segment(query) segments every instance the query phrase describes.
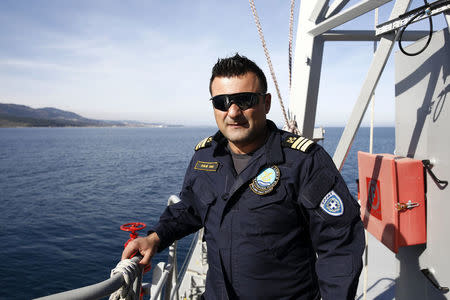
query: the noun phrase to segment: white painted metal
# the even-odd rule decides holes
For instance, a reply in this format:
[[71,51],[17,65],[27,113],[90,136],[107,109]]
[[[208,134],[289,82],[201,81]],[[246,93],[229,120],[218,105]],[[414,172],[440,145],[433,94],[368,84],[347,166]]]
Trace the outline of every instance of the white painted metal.
[[[375,36],[375,30],[332,30],[320,35],[326,41],[378,41],[382,38],[379,36]],[[419,30],[421,31],[405,31],[402,38],[403,41],[416,41],[425,36],[429,34],[429,31],[425,31]]]
[[345,23],[376,8],[388,2],[393,0],[366,0],[342,12],[327,19],[311,29],[308,33],[314,35],[312,36],[317,36]]
[[162,290],[165,286],[169,277],[169,275],[172,266],[168,263],[166,264],[158,265],[158,269],[159,267],[161,269],[161,273],[160,273],[159,269],[156,273],[156,274],[161,276],[154,278],[158,280],[152,284],[151,293],[152,298],[158,299],[162,299],[160,295],[161,295]]
[[326,10],[328,7],[329,0],[317,0],[314,8],[310,17],[309,18],[310,21],[316,23],[320,20],[323,19],[323,15],[325,14]]
[[[177,267],[177,241],[175,241],[169,248],[169,256],[168,254],[169,259],[168,263],[172,265],[169,269],[167,282],[165,286],[165,298],[166,300],[170,299],[170,296],[173,289],[175,292],[175,296],[178,297],[178,291],[179,290],[175,289],[177,282],[177,276],[178,272]],[[178,200],[179,200],[179,198],[175,196]]]
[[164,273],[165,268],[166,264],[165,262],[159,262],[158,264],[153,267],[152,276],[152,282],[150,290],[151,299],[154,300],[162,300],[161,289],[162,291],[162,283],[166,281],[166,280],[163,276],[167,277],[167,273]]
[[348,0],[336,0],[329,6],[328,10],[325,15],[325,18],[329,18],[340,12],[345,5],[350,1]]
[[[177,241],[175,241],[169,248],[168,263],[170,267],[166,269],[168,269],[168,280],[165,286],[165,298],[166,300],[170,298],[172,290],[174,290],[175,296],[178,297],[178,290],[175,289],[177,282],[177,276],[178,272],[177,263]],[[177,203],[181,201],[179,197],[175,195],[171,195],[168,200],[167,205],[169,206]]]
[[295,55],[292,78],[292,86],[290,92],[290,99],[289,110],[293,116],[302,135],[309,138],[313,138],[314,125],[315,121],[320,74],[322,61],[323,47],[324,41],[319,37],[314,37],[307,32],[315,26],[315,21],[310,20],[313,11],[316,7],[314,1],[302,1],[300,5],[299,21],[296,40]]
[[84,287],[77,289],[64,292],[43,297],[34,299],[37,300],[49,300],[72,299],[81,299],[85,300],[92,299],[98,299],[109,296],[112,293],[121,287],[124,281],[122,274],[118,274],[102,282],[98,283],[94,285]]
[[[339,170],[341,169],[364,115],[373,92],[383,71],[392,49],[395,42],[395,38],[394,34],[386,34],[380,41],[379,46],[375,54],[363,85],[350,117],[347,123],[336,150],[333,157],[333,160]],[[411,0],[398,0],[395,4],[391,14],[390,19],[394,18],[403,13],[408,9]]]
[[[450,127],[450,116],[449,103],[445,100],[450,98],[450,72],[448,68],[450,64],[450,35],[447,28],[434,33],[431,41],[427,48],[419,55],[412,57],[407,56],[400,52],[395,54],[396,128],[396,154],[421,160],[427,159],[433,162],[433,171],[439,179],[450,180],[450,156],[448,152],[450,141],[448,137],[448,131]],[[426,184],[427,208],[427,244],[400,248],[396,262],[400,275],[397,280],[396,299],[445,299],[450,296],[439,291],[425,278],[420,269],[429,269],[433,274],[437,282],[443,286],[450,287],[450,261],[447,257],[449,250],[450,241],[448,237],[450,202],[450,188],[444,188],[435,182],[427,172]],[[421,49],[425,42],[426,38],[406,47],[407,52],[415,52]]]
[[205,289],[206,280],[206,276],[208,268],[207,257],[207,251],[206,242],[203,241],[203,228],[198,233],[194,248],[184,275],[179,284],[179,288],[177,288],[179,295],[178,297],[171,296],[170,299],[180,299],[178,300],[187,299],[200,299],[202,294]]
[[[413,13],[410,13],[404,16],[391,20],[380,25],[376,27],[376,35],[380,35],[389,32],[393,31],[399,28],[403,27],[413,18],[414,18],[417,13],[417,12]],[[430,14],[425,14],[415,19],[414,20],[411,24],[415,23],[431,16],[441,13],[445,11],[450,10],[450,4],[447,4],[431,10]]]
[[[62,299],[81,300],[91,300],[103,298],[108,296],[120,288],[125,282],[123,274],[117,273],[110,278],[104,281],[91,285],[76,289],[47,296],[34,299],[36,300],[58,300]],[[138,262],[140,259],[137,257],[133,257],[131,260]],[[140,288],[140,282],[139,285]]]
[[450,31],[450,13],[448,10],[445,14],[445,18],[447,25],[448,30]]
[[313,140],[316,141],[316,142],[324,139],[324,135],[325,131],[323,128],[324,127],[315,127],[314,130],[313,136]]

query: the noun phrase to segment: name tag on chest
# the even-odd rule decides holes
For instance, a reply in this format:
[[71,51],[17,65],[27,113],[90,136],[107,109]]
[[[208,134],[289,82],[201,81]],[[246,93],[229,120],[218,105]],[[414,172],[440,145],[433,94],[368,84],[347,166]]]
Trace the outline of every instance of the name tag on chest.
[[204,171],[213,171],[213,172],[217,171],[219,164],[218,162],[209,162],[197,161],[195,165],[194,169]]

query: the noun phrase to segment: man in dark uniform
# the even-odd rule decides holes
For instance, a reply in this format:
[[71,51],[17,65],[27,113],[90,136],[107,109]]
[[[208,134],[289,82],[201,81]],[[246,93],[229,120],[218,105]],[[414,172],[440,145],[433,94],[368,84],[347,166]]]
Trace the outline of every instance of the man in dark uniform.
[[122,254],[123,260],[138,249],[143,256],[141,264],[148,264],[152,256],[177,240],[204,227],[207,245],[209,266],[204,299],[354,299],[362,265],[361,258],[364,247],[363,227],[359,214],[359,206],[350,194],[344,181],[326,152],[311,140],[279,130],[266,116],[270,109],[271,95],[267,93],[267,83],[264,74],[254,62],[237,54],[233,57],[219,59],[212,72],[210,88],[215,117],[219,130],[215,135],[200,142],[187,170],[180,196],[181,202],[166,208],[157,225],[150,231],[148,236],[131,241]]

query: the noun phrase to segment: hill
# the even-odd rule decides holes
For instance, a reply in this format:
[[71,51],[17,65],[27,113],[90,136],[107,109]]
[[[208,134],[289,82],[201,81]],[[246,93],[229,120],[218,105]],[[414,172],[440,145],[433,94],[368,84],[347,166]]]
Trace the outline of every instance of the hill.
[[0,127],[101,127],[118,126],[123,127],[127,126],[134,127],[168,127],[164,125],[155,123],[146,123],[134,121],[108,121],[91,119],[85,118],[75,113],[54,108],[49,107],[36,109],[23,105],[11,104],[4,104],[0,103]]

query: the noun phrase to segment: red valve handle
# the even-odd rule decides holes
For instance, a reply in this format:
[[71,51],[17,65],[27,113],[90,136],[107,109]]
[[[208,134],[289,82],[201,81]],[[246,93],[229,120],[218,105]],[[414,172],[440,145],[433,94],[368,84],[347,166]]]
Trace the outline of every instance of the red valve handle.
[[132,223],[127,223],[120,226],[120,229],[124,231],[130,231],[133,233],[135,233],[135,231],[141,230],[145,228],[146,228],[146,224],[141,222],[130,222]]
[[125,243],[124,248],[127,246],[130,241],[138,237],[138,233],[137,235],[136,231],[146,228],[146,224],[141,222],[130,222],[132,223],[127,223],[120,226],[120,229],[124,231],[128,231],[130,232],[130,236],[129,240]]
[[[132,223],[127,223],[120,226],[121,230],[130,232],[130,237],[126,243],[124,245],[124,249],[128,244],[129,242],[138,237],[138,234],[135,232],[146,228],[146,224],[141,222],[130,222]],[[147,265],[144,269],[144,273],[148,272],[151,268],[151,265]],[[130,258],[134,257],[139,252],[137,251],[131,255]]]

